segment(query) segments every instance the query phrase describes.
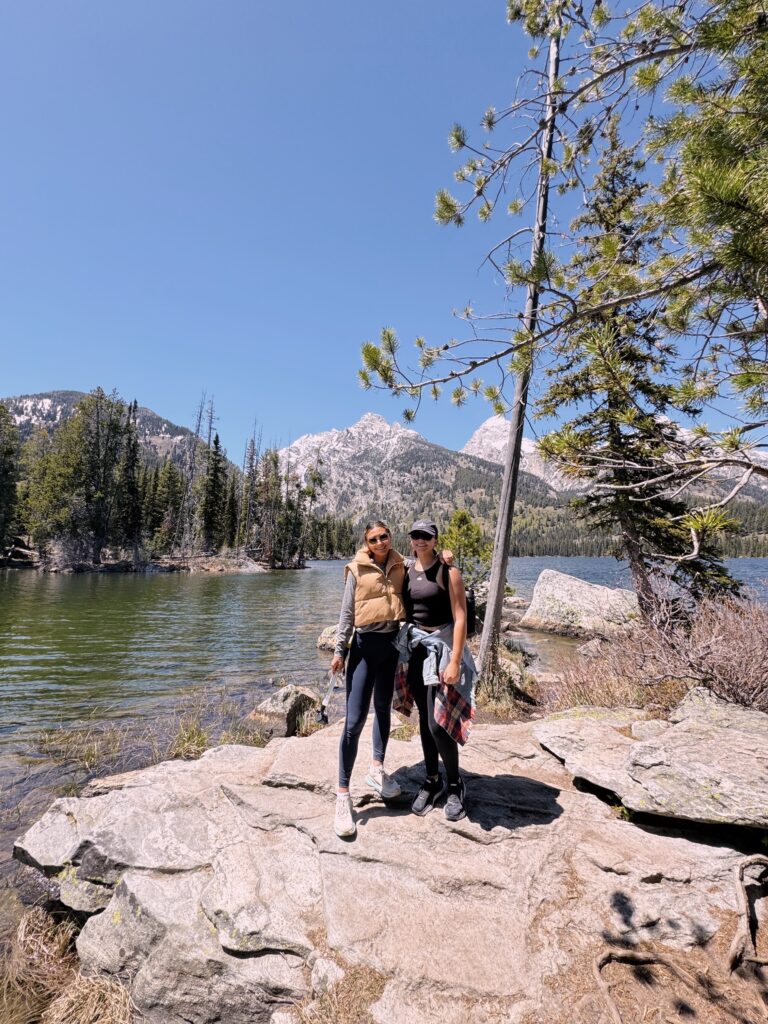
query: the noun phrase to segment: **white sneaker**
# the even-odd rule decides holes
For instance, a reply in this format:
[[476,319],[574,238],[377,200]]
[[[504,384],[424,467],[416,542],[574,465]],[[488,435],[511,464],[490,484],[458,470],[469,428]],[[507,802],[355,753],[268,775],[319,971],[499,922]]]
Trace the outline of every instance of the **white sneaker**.
[[338,837],[349,837],[356,835],[356,825],[352,810],[352,802],[349,794],[337,794],[334,824],[334,830]]
[[381,766],[377,767],[371,767],[365,779],[366,784],[382,797],[385,800],[393,799],[399,796],[402,792],[400,786],[387,775]]

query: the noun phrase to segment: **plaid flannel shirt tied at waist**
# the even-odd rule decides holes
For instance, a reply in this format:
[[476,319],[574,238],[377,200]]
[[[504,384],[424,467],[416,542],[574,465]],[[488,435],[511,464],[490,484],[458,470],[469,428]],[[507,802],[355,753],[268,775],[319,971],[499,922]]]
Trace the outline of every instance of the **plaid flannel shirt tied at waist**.
[[408,664],[411,653],[419,643],[428,650],[423,669],[424,685],[437,685],[434,708],[435,720],[455,740],[462,746],[468,740],[475,715],[475,686],[477,671],[471,654],[466,644],[463,649],[459,680],[454,686],[440,682],[440,675],[446,668],[452,656],[453,624],[449,624],[437,632],[430,633],[412,624],[405,624],[393,642],[400,655],[395,680],[395,694],[393,704],[395,710],[409,717],[414,704],[414,699],[407,683]]

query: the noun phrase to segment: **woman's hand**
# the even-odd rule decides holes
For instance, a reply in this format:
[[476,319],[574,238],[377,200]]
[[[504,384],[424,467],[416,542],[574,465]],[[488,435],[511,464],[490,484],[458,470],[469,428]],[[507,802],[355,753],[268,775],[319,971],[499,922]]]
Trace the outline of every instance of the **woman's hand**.
[[448,685],[454,685],[459,682],[461,671],[461,663],[451,660],[444,671],[440,675],[441,682],[442,682]]
[[339,673],[342,669],[344,664],[344,660],[343,656],[339,655],[334,655],[333,659],[332,659],[330,668],[332,673],[335,674]]

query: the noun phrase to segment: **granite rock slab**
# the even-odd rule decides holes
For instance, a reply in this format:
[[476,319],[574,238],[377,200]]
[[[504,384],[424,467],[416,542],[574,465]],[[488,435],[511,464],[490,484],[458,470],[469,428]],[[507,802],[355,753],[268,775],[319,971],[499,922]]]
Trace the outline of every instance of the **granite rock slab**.
[[[379,1024],[456,1024],[468,1020],[482,1024],[573,1024],[572,1006],[562,991],[578,979],[587,997],[601,998],[588,964],[609,944],[625,947],[656,941],[685,958],[728,938],[737,906],[732,875],[740,854],[726,846],[695,843],[680,835],[655,833],[617,819],[602,799],[574,787],[569,770],[540,747],[535,730],[540,724],[478,725],[461,756],[467,787],[467,818],[451,824],[438,809],[422,819],[409,813],[409,801],[425,772],[418,740],[391,740],[386,765],[404,788],[403,799],[387,805],[365,789],[362,781],[371,744],[370,723],[363,734],[352,786],[358,830],[355,840],[341,840],[333,833],[334,783],[340,724],[304,738],[275,741],[263,749],[229,745],[210,752],[197,762],[175,762],[101,781],[80,798],[60,800],[17,842],[16,857],[52,876],[68,875],[61,899],[88,915],[77,944],[84,970],[122,978],[146,1024],[255,1024],[292,1020],[296,1003],[316,999],[352,965],[365,965],[384,977],[383,995],[369,1011]],[[615,733],[620,751],[635,742],[599,720],[564,720],[554,723],[557,729],[584,729],[579,758],[604,728]]]

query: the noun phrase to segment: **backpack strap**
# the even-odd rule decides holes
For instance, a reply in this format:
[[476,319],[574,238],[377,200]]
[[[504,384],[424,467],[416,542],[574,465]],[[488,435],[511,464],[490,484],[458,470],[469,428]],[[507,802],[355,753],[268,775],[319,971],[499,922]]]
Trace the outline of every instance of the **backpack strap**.
[[449,591],[449,584],[450,568],[458,568],[454,566],[450,566],[446,563],[442,563],[442,571],[438,571],[437,580],[438,586],[445,591]]

